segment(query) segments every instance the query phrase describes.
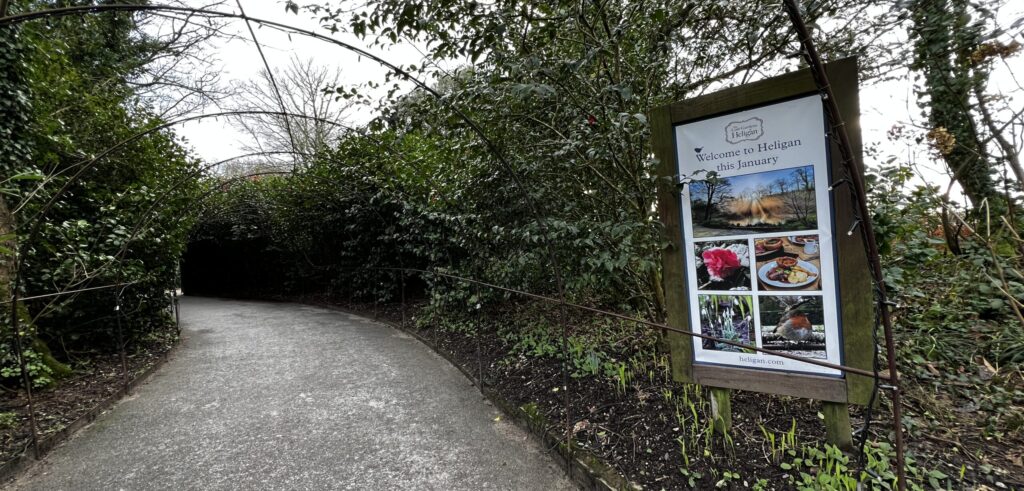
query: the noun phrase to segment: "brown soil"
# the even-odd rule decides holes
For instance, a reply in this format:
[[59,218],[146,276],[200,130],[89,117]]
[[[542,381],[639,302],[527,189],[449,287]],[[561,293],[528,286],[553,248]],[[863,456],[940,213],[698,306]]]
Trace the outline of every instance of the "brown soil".
[[[535,410],[543,418],[552,434],[563,435],[572,426],[574,442],[604,461],[628,480],[647,489],[714,489],[726,470],[738,473],[743,478],[727,487],[742,490],[744,480],[751,486],[759,479],[766,479],[770,489],[787,489],[787,472],[771,456],[771,446],[764,438],[761,428],[776,434],[787,433],[796,421],[797,444],[823,446],[825,438],[820,402],[801,399],[738,391],[732,397],[733,422],[732,445],[717,436],[709,444],[710,453],[702,453],[703,448],[688,450],[690,476],[701,475],[692,481],[682,471],[684,464],[678,439],[688,432],[676,419],[676,406],[662,395],[670,389],[677,396],[685,391],[684,384],[669,381],[665,376],[637,377],[623,392],[608,380],[595,377],[569,378],[568,399],[560,388],[564,379],[561,360],[551,357],[509,356],[510,346],[487,328],[486,323],[480,335],[429,329],[420,330],[420,334],[453,357],[470,374],[481,374],[485,385],[498,391],[510,404]],[[1011,435],[996,446],[980,437],[963,439],[954,443],[942,439],[937,431],[918,430],[908,436],[908,453],[916,460],[915,467],[943,472],[953,480],[947,481],[965,489],[981,489],[999,482],[1011,489],[1024,489],[1019,477],[1024,471],[1019,454],[1006,449],[1024,448],[1024,437]],[[399,325],[402,319],[401,306],[351,303],[347,301],[306,298],[314,303],[329,303]],[[881,408],[874,411],[869,441],[890,441],[892,423],[886,397]],[[863,427],[863,409],[852,408],[851,417],[855,432]],[[851,457],[850,468],[859,469],[855,456]],[[410,320],[416,309],[410,306],[405,313]],[[927,487],[925,476],[913,479]],[[962,465],[965,473],[964,482],[958,482]],[[582,319],[572,324],[583,325]],[[701,424],[706,423],[701,412]]]
[[[426,328],[419,333],[453,357],[468,373],[477,374],[511,404],[525,409],[545,422],[551,434],[564,436],[567,428],[572,428],[574,442],[607,463],[621,475],[645,489],[713,489],[726,471],[737,472],[742,479],[725,487],[741,489],[765,478],[770,489],[785,489],[787,471],[771,459],[771,446],[763,439],[761,427],[778,435],[787,432],[796,420],[797,442],[817,446],[824,440],[823,426],[818,416],[820,405],[813,401],[745,392],[734,392],[732,445],[716,436],[707,447],[688,448],[689,465],[686,469],[679,441],[695,430],[677,419],[677,406],[663,395],[671,390],[677,400],[687,389],[685,385],[669,381],[652,363],[649,375],[638,376],[623,389],[605,377],[568,377],[568,390],[562,389],[565,378],[561,361],[556,357],[510,355],[510,344],[496,335],[490,323],[507,313],[484,312],[480,332],[455,332]],[[909,451],[921,467],[942,472],[957,480],[962,464],[966,480],[955,483],[965,490],[1001,482],[1011,489],[1024,489],[1022,457],[1023,440],[1019,434],[1009,435],[997,443],[985,439],[965,425],[958,428],[913,428],[909,436]],[[94,355],[75,364],[75,377],[62,381],[58,388],[36,392],[35,401],[40,435],[52,435],[117,391],[122,381],[118,355]],[[31,443],[25,397],[9,394],[0,399],[0,411],[18,413],[20,426],[0,432],[0,457],[7,461],[23,452]],[[308,303],[331,304],[397,324],[403,319],[400,305],[380,305],[320,297],[299,299]],[[137,347],[129,359],[132,375],[141,373],[171,348],[172,342]],[[883,403],[871,427],[871,440],[887,440],[892,423]],[[855,429],[862,426],[863,412],[855,409],[852,415]],[[699,412],[698,429],[706,423],[705,409]],[[571,320],[573,325],[588,325],[585,318]],[[416,308],[406,309],[408,326]],[[911,392],[908,409],[914,410],[915,399]]]
[[[62,430],[115,394],[123,385],[125,379],[132,380],[152,366],[172,348],[177,340],[172,331],[165,338],[129,346],[127,358],[128,374],[124,377],[119,353],[94,353],[72,360],[73,375],[60,381],[54,388],[33,390],[33,404],[38,436],[42,440]],[[14,412],[17,416],[17,426],[0,430],[0,464],[9,462],[27,452],[31,452],[32,439],[28,400],[23,390],[4,392],[0,400],[0,413]]]

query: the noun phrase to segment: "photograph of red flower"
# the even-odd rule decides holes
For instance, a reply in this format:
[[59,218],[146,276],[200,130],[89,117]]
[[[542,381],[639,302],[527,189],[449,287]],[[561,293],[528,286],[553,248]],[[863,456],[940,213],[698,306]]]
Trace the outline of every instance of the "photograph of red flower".
[[699,290],[726,291],[734,290],[743,291],[751,291],[751,261],[749,247],[746,240],[720,241],[700,242],[695,244],[695,262],[697,274],[697,284]]

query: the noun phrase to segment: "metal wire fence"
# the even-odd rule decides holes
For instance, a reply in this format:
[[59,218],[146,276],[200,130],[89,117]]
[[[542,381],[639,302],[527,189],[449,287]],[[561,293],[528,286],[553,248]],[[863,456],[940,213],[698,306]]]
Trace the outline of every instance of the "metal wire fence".
[[[38,459],[77,430],[94,420],[101,412],[131,392],[134,386],[159,365],[181,331],[179,299],[182,293],[176,284],[164,291],[163,323],[142,328],[148,336],[143,336],[136,321],[144,309],[151,309],[153,299],[140,299],[132,289],[140,286],[135,281],[107,285],[69,289],[56,293],[28,296],[19,300],[45,311],[85,295],[91,306],[108,312],[89,321],[91,325],[100,325],[95,331],[104,333],[95,338],[101,339],[83,359],[72,356],[80,373],[57,374],[38,360],[43,354],[34,343],[34,332],[30,327],[8,332],[4,337],[20,368],[19,378],[24,396],[9,399],[11,411],[28,421],[27,433],[19,433],[16,426],[5,440],[3,452],[9,459],[0,463],[0,476],[10,477],[29,455]],[[71,377],[60,381],[63,388],[40,391],[49,377],[56,378]],[[147,324],[152,320],[146,311]]]
[[[847,373],[872,377],[878,387],[889,389],[893,397],[894,427],[900,488],[904,488],[902,430],[900,426],[898,377],[895,365],[894,346],[888,302],[868,213],[859,164],[855,158],[820,61],[795,1],[785,0],[784,6],[790,16],[825,103],[834,135],[837,139],[848,174],[846,182],[850,184],[858,209],[860,231],[871,263],[880,324],[883,329],[889,364],[888,373],[845,366],[783,352],[750,346],[653,321],[587,306],[567,302],[553,244],[545,244],[555,272],[558,294],[554,296],[542,295],[442,272],[408,268],[379,268],[382,277],[389,276],[402,292],[402,326],[406,324],[406,280],[408,275],[430,276],[469,285],[474,291],[484,288],[543,302],[557,307],[561,332],[562,370],[563,386],[568,385],[568,371],[564,361],[567,350],[568,319],[566,314],[570,309],[633,323],[653,331],[670,332],[731,346],[765,353]],[[397,65],[355,46],[321,34],[274,21],[253,18],[245,15],[204,9],[154,5],[104,5],[60,8],[39,12],[29,12],[0,19],[0,26],[37,19],[105,12],[176,12],[210,17],[242,20],[324,41],[374,61],[436,98],[465,123],[486,147],[500,167],[504,169],[522,192],[532,213],[539,218],[541,214],[515,169],[477,124],[459,108],[453,106],[431,87]],[[111,288],[116,292],[112,297],[116,330],[116,350],[119,355],[123,391],[128,392],[130,383],[128,355],[122,324],[124,319],[123,292],[131,285],[116,285],[97,288]],[[14,347],[21,365],[32,423],[32,442],[37,454],[43,444],[37,426],[31,384],[26,368],[21,331],[17,315],[11,315]],[[68,182],[74,182],[100,159],[117,148],[116,146],[83,163]],[[564,429],[567,441],[572,433],[569,402],[566,391]],[[483,382],[483,363],[478,337],[476,354],[478,383]],[[30,216],[30,230],[27,242],[32,243],[42,219]],[[42,210],[40,215],[45,214],[66,190],[66,184]],[[16,281],[12,309],[20,300]],[[168,301],[175,305],[177,286]],[[62,292],[54,295],[65,295],[70,292]]]

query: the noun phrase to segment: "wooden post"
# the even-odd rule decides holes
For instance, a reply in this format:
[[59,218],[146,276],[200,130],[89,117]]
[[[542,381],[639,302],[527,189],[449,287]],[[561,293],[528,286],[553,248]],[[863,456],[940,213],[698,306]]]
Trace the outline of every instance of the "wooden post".
[[473,305],[471,307],[473,313],[472,317],[474,325],[474,333],[476,348],[477,370],[477,386],[483,392],[483,366],[481,342],[481,317],[480,312],[481,302],[479,288],[477,284],[471,283],[471,297]]
[[[688,301],[685,292],[684,256],[681,242],[682,238],[678,200],[676,161],[671,111],[667,105],[654,110],[650,115],[653,151],[660,162],[659,167],[657,185],[659,215],[664,226],[663,237],[670,244],[662,250],[662,287],[666,300],[667,323],[672,326],[688,330],[690,325]],[[672,380],[687,383],[697,382],[693,376],[693,339],[683,334],[669,332],[664,335],[671,357]]]
[[710,388],[711,398],[711,406],[714,429],[718,433],[722,435],[728,434],[731,430],[732,423],[731,410],[731,390],[720,388]]
[[844,403],[830,402],[823,402],[822,411],[824,418],[824,422],[826,429],[826,441],[843,450],[850,451],[854,450],[852,431],[848,406]]

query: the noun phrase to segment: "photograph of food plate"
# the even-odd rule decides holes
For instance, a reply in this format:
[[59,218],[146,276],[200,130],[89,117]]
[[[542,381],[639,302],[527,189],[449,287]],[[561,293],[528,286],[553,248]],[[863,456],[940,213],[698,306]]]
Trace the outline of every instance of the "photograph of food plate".
[[821,290],[821,273],[818,235],[792,235],[759,239],[754,240],[754,247],[756,263],[755,268],[759,289],[766,291],[814,291]]

